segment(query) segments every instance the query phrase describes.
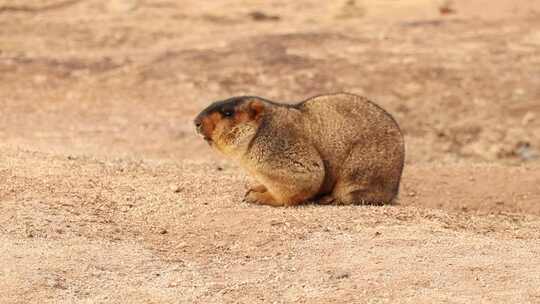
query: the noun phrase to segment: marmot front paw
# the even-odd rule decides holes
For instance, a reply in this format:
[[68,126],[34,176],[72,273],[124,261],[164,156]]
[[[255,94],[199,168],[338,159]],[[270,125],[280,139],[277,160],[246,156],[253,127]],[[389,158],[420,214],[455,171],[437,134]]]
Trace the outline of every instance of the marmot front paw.
[[[243,201],[247,202],[248,203],[265,205],[276,206],[282,206],[283,204],[276,201],[272,195],[268,192],[264,186],[262,186],[264,189],[257,187],[251,189],[247,191],[244,197]],[[259,192],[258,190],[264,190]]]
[[252,193],[263,193],[267,191],[266,187],[262,185],[257,185],[249,188],[246,192],[243,199],[244,202],[253,203],[258,203],[257,198],[256,200],[256,195]]
[[253,192],[266,192],[267,190],[267,188],[263,185],[257,185],[250,187],[248,191],[247,191],[245,195],[247,196],[248,193]]

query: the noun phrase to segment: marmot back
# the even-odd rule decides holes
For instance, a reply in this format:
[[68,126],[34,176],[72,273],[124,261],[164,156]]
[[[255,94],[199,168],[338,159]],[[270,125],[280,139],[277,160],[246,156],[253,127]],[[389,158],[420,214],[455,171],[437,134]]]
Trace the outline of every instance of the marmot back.
[[404,161],[404,144],[402,135],[396,122],[387,112],[365,98],[350,94],[342,93],[314,97],[295,105],[278,104],[258,97],[244,96],[214,103],[198,115],[195,122],[199,131],[211,145],[239,162],[261,184],[252,188],[246,195],[246,201],[272,205],[293,205],[309,200],[319,199],[323,202],[334,202],[343,204],[360,203],[380,204],[392,201],[398,192]]
[[[370,180],[375,183],[380,180],[395,180],[394,184],[389,182],[387,192],[393,192],[392,199],[397,193],[404,162],[404,143],[402,134],[395,120],[384,110],[364,97],[348,94],[335,94],[315,97],[307,100],[299,105],[299,109],[305,113],[305,124],[312,142],[317,146],[321,154],[325,156],[326,175],[325,186],[322,192],[330,191],[330,187],[341,187],[345,181],[349,179],[366,182]],[[380,202],[392,200],[387,194]],[[372,184],[369,188],[373,191],[377,186]],[[342,177],[339,184],[338,177]],[[365,202],[367,197],[362,198]],[[374,203],[371,199],[367,201]]]

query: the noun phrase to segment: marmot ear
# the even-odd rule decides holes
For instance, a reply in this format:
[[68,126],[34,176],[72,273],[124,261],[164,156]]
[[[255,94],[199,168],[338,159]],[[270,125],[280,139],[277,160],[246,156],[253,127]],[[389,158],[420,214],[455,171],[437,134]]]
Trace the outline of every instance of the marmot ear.
[[249,109],[250,117],[255,120],[259,119],[262,115],[264,113],[265,107],[264,103],[262,101],[258,100],[251,100],[248,107]]

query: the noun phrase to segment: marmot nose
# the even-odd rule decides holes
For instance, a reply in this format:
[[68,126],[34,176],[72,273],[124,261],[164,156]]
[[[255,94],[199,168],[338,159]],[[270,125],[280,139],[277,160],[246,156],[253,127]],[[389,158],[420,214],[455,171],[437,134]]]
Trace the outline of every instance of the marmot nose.
[[198,132],[200,132],[202,127],[202,122],[199,120],[195,120],[194,123],[196,128]]

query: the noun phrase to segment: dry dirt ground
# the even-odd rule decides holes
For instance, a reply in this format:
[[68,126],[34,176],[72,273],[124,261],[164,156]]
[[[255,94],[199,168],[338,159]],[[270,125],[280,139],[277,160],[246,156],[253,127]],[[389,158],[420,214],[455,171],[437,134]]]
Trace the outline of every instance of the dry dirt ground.
[[[455,1],[449,4],[450,14],[441,14],[443,3],[430,0],[384,1],[186,1],[0,0],[0,303],[540,303],[540,4],[537,0]],[[344,91],[367,95],[393,114],[406,134],[407,160],[399,201],[394,206],[328,206],[308,205],[296,208],[274,208],[241,203],[248,179],[236,166],[220,158],[195,136],[191,120],[208,102],[239,94],[253,94],[279,101],[297,101],[320,93]]]

